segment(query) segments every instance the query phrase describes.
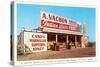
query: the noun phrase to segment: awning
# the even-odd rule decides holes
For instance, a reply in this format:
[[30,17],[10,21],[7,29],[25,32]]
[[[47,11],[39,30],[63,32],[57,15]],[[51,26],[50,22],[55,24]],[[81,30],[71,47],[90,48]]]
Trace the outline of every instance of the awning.
[[48,28],[43,28],[43,32],[47,32],[58,33],[66,34],[79,35],[83,35],[83,33],[79,32],[72,31],[66,30],[61,30]]

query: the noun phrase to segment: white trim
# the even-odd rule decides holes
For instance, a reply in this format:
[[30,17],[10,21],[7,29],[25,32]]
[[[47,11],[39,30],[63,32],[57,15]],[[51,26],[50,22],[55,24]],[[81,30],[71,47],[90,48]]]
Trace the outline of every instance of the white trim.
[[84,7],[89,8],[96,8],[98,6],[94,5],[84,5],[72,4],[60,3],[54,3],[44,2],[40,2],[28,1],[15,1],[16,3],[23,4],[36,4],[40,5],[38,4],[43,5],[49,5],[54,6],[52,5],[59,6],[68,6],[72,7],[70,6],[74,7],[72,6],[77,7],[82,7],[86,8]]

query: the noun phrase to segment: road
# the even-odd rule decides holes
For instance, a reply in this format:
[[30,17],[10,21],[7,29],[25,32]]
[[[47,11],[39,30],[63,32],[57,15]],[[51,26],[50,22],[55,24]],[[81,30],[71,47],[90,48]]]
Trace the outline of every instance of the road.
[[96,51],[95,47],[88,47],[86,48],[73,48],[69,50],[67,49],[63,49],[59,51],[53,51],[49,50],[44,52],[40,52],[34,53],[27,55],[21,55],[19,56],[18,54],[17,59],[17,61],[20,61],[25,60],[23,61],[28,60],[39,60],[43,59],[41,60],[46,59],[53,59],[66,58],[72,58],[85,57],[94,57],[96,54],[96,52],[95,49]]

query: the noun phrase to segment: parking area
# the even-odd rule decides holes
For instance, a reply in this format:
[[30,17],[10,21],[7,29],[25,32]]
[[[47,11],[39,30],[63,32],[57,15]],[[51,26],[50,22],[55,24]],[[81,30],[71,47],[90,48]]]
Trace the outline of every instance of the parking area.
[[17,61],[22,61],[25,60],[23,61],[28,60],[39,60],[52,59],[59,59],[63,58],[61,59],[66,58],[72,58],[85,57],[95,57],[96,55],[96,48],[94,47],[88,47],[84,48],[74,48],[67,50],[69,49],[61,49],[58,51],[53,51],[49,50],[44,52],[38,52],[26,55],[18,55],[17,57]]

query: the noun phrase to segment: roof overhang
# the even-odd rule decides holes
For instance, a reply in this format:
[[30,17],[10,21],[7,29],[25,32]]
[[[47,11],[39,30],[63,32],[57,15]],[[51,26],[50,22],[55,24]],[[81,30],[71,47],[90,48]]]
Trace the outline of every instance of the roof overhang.
[[83,35],[83,33],[74,31],[64,30],[55,29],[47,28],[43,28],[43,32],[47,32],[58,33],[66,34],[79,35]]

